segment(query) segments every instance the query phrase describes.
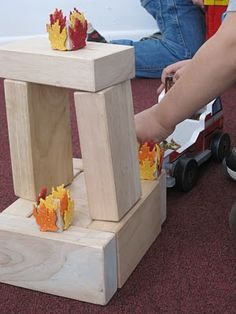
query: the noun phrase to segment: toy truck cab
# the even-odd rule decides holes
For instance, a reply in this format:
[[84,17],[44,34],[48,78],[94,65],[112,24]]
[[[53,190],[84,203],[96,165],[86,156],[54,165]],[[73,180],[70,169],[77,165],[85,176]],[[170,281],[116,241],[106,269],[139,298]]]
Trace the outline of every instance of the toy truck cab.
[[[163,162],[163,167],[166,171],[167,177],[167,187],[171,187],[176,186],[177,189],[187,192],[191,190],[197,181],[198,176],[199,166],[210,158],[213,157],[217,162],[221,162],[229,152],[231,144],[229,135],[223,132],[223,113],[221,99],[218,97],[209,103],[196,113],[190,118],[185,120],[177,125],[175,131],[168,137],[166,141],[169,142],[173,141],[178,144],[178,147],[173,149],[166,149]],[[163,97],[163,94],[159,96]]]

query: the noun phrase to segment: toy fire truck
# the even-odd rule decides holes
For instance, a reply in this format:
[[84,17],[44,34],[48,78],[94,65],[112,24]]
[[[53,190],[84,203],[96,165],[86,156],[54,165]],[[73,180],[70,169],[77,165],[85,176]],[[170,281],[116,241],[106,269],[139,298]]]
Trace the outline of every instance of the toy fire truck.
[[[172,148],[169,144],[167,149],[165,150],[163,162],[163,167],[166,171],[167,175],[167,187],[171,187],[176,186],[177,189],[187,192],[191,190],[197,181],[199,170],[199,166],[212,157],[216,162],[222,162],[229,152],[231,147],[230,136],[223,131],[223,113],[221,99],[218,97],[206,105],[192,116],[177,125],[175,130],[166,140],[167,144],[171,142],[175,144]],[[165,92],[163,92],[159,98],[163,97]],[[170,76],[167,81],[172,79]],[[167,85],[172,86],[168,82]]]

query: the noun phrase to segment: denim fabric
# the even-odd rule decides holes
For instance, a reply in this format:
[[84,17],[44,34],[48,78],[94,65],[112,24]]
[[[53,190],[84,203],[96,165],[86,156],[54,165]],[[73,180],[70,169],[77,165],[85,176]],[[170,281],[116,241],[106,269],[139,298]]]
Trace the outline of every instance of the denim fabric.
[[192,0],[141,0],[142,5],[153,17],[156,21],[161,33],[160,35],[139,41],[125,40],[113,40],[112,43],[134,46],[135,52],[135,58],[136,76],[141,77],[160,78],[163,69],[170,64],[185,59],[190,59],[203,43],[205,39],[205,19],[203,11],[197,6],[192,4]]

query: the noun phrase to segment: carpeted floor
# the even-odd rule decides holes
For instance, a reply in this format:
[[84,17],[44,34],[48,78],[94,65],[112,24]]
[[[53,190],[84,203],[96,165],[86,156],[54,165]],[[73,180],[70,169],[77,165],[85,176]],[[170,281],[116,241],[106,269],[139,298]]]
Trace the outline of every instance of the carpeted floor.
[[[4,314],[17,313],[33,313],[37,314],[54,313],[59,314],[86,313],[141,313],[200,314],[205,313],[236,314],[236,238],[231,233],[228,226],[228,217],[230,209],[236,198],[236,182],[231,181],[225,176],[222,165],[211,161],[202,166],[200,178],[196,187],[189,194],[183,194],[172,189],[168,191],[167,200],[168,216],[161,233],[123,287],[115,295],[106,307],[98,306],[16,287],[0,283],[0,313]],[[3,89],[2,80],[0,83],[0,212],[15,200],[13,189],[11,171]],[[136,112],[155,103],[156,96],[156,88],[159,82],[158,80],[139,79],[132,82],[134,105]],[[236,146],[236,85],[223,95],[225,118],[225,130],[230,133],[233,145]],[[71,107],[74,156],[79,156],[78,138],[73,105]]]

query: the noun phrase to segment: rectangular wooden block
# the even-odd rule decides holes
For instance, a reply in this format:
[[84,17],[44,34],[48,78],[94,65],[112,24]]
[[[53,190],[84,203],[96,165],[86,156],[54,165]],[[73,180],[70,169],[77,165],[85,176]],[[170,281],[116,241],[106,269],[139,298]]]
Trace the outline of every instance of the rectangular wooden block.
[[[165,172],[163,171],[158,181],[142,181],[142,197],[120,222],[92,221],[89,213],[88,202],[83,172],[76,176],[69,187],[71,196],[75,203],[75,215],[72,228],[62,233],[40,233],[33,217],[29,218],[32,212],[32,202],[20,198],[0,214],[0,281],[23,287],[94,303],[106,304],[114,293],[117,286],[121,288],[158,235],[166,216],[166,185]],[[81,167],[81,162],[74,161],[74,165]],[[32,250],[37,250],[35,258],[31,255]],[[59,251],[63,254],[57,263]],[[43,278],[42,282],[34,273],[39,271],[38,277]],[[29,265],[29,274],[25,270]],[[102,264],[104,268],[101,274]],[[72,282],[68,288],[70,279]],[[73,280],[70,278],[74,273]]]
[[117,273],[116,242],[114,234],[100,231],[91,230],[73,226],[62,233],[39,232],[34,219],[4,214],[0,214],[0,281],[9,284],[34,290],[87,302],[105,305],[111,298],[117,289]]
[[89,91],[94,92],[121,82],[134,77],[134,51],[133,47],[109,44],[88,42],[85,48],[75,51],[60,51],[52,50],[48,38],[44,37],[35,37],[28,39],[15,42],[0,46],[0,77],[30,82]]
[[15,195],[27,199],[34,200],[41,188],[45,186],[50,190],[53,186],[70,183],[73,178],[71,132],[68,93],[66,89],[30,83],[8,80],[4,80],[9,137]]
[[134,126],[134,121],[133,106],[130,81],[126,81],[121,84],[111,87],[97,93],[81,92],[75,92],[75,103],[83,162],[89,203],[89,209],[91,217],[98,220],[119,221],[139,199],[141,195],[141,189],[139,175],[138,155],[137,143]]
[[118,287],[121,288],[124,284],[151,245],[157,237],[161,230],[161,226],[165,219],[166,215],[166,178],[164,170],[157,181],[142,181],[142,197],[135,205],[123,218],[120,222],[92,221],[88,228],[102,231],[106,231],[115,233],[117,241],[118,276]]

